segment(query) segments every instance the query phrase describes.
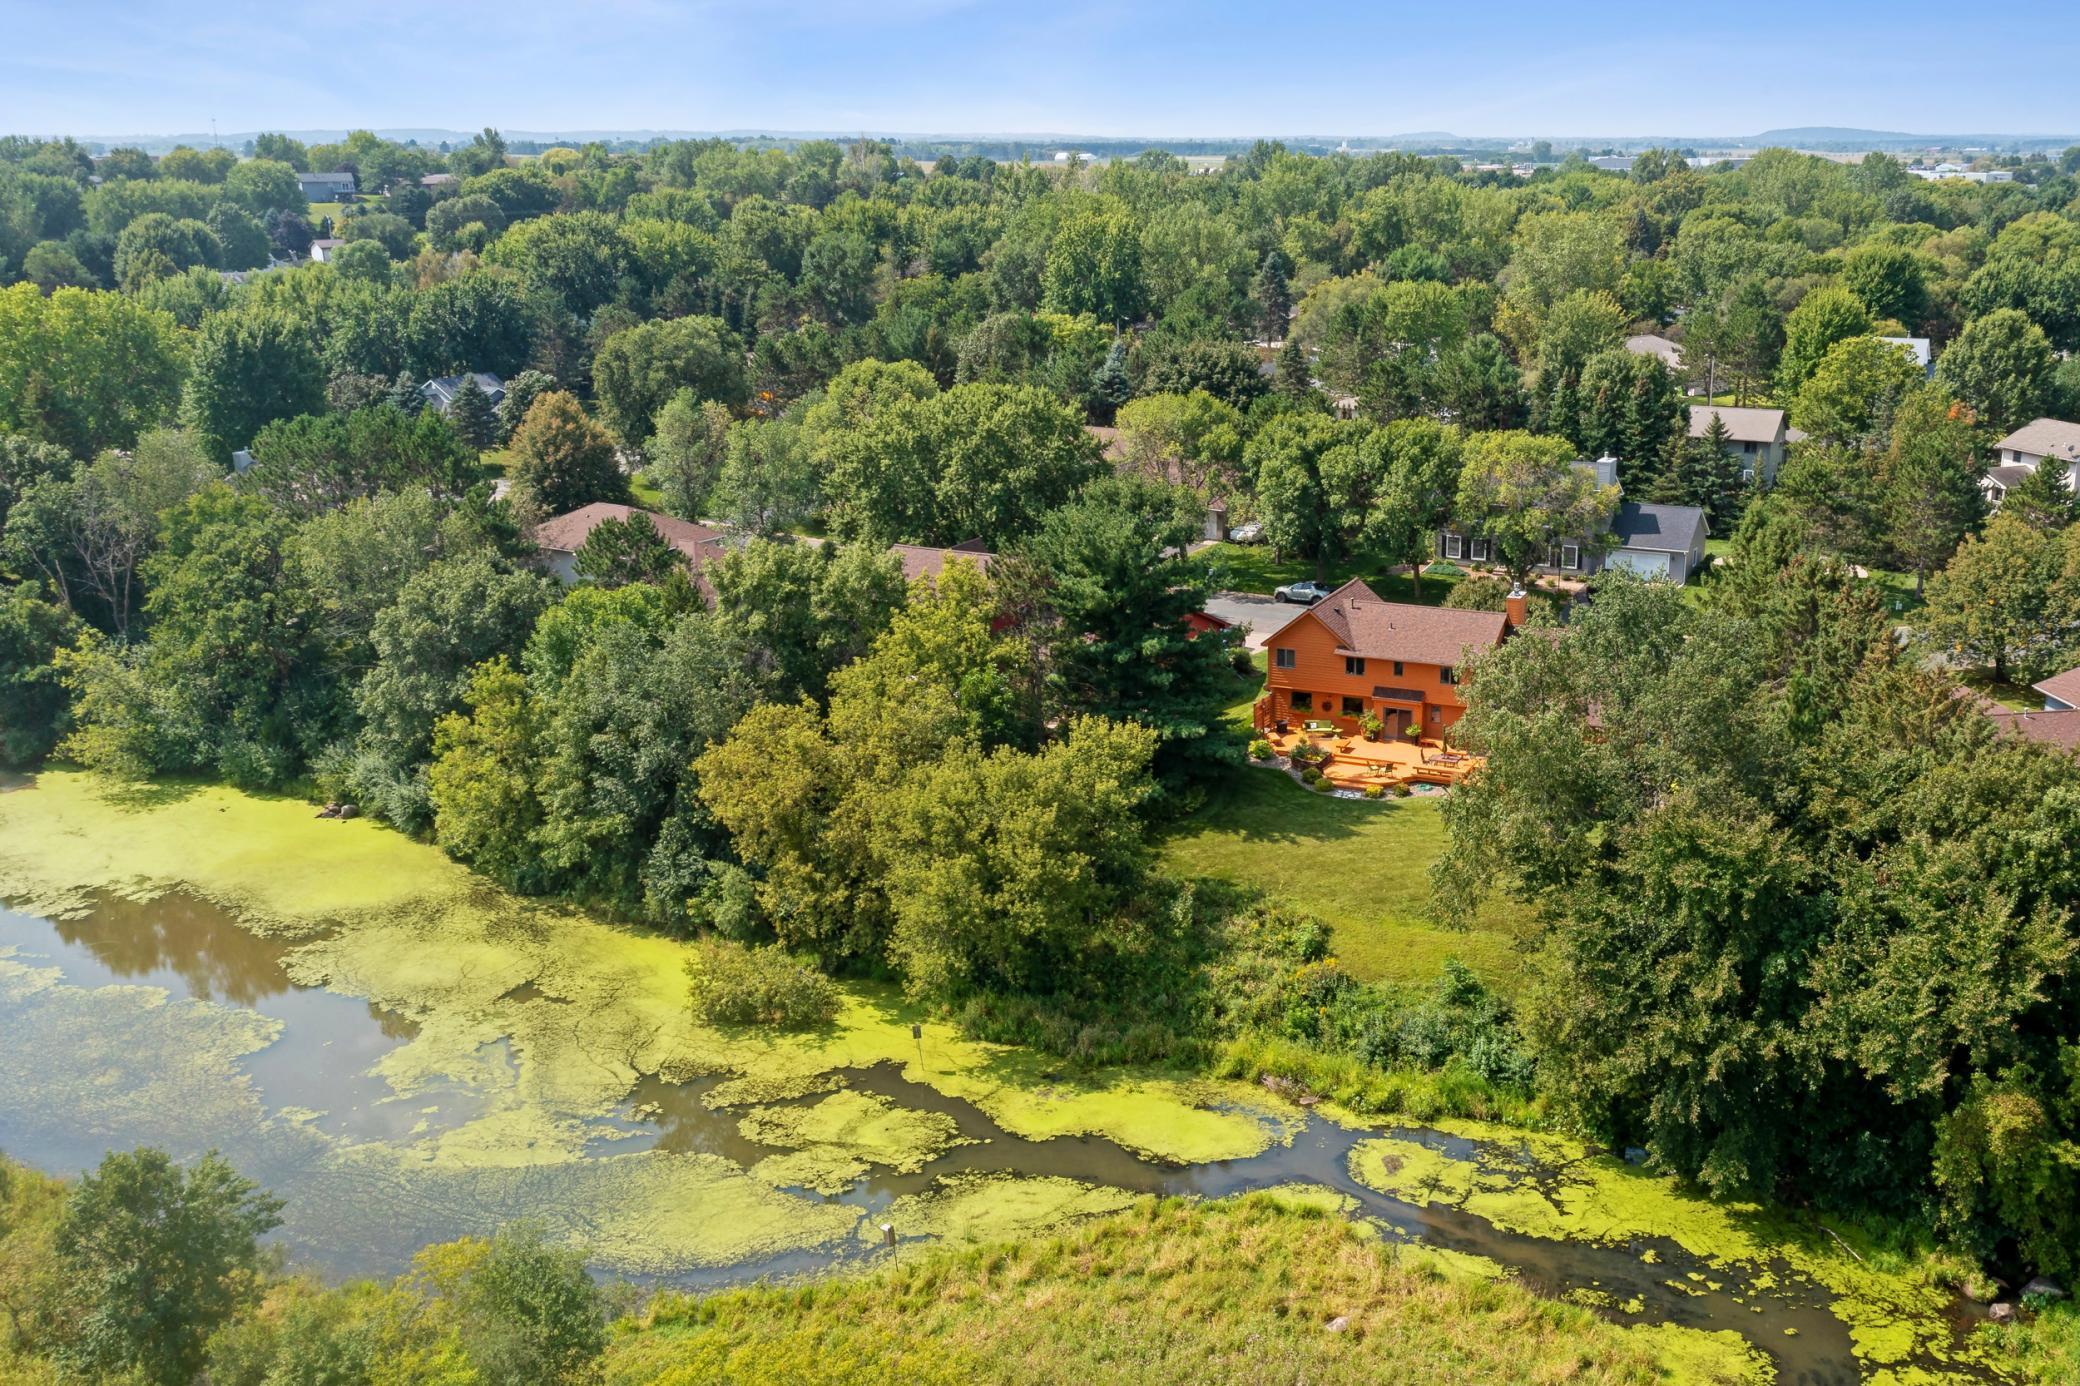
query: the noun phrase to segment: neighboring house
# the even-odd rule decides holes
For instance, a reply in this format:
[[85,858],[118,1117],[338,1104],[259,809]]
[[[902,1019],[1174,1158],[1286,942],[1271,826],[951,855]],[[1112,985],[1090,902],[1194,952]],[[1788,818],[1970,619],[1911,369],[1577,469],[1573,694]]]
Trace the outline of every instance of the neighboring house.
[[420,182],[421,186],[430,189],[436,189],[455,186],[458,181],[455,175],[447,173],[431,173],[421,177]]
[[1655,356],[1673,373],[1680,378],[1684,370],[1682,349],[1678,344],[1667,338],[1653,334],[1637,334],[1628,337],[1624,343],[1626,351],[1639,355]]
[[[429,380],[420,387],[419,392],[430,408],[443,415],[448,413],[466,376],[456,375]],[[472,372],[479,387],[486,394],[494,409],[502,402],[506,393],[499,377],[486,372]]]
[[1624,569],[1648,577],[1664,577],[1683,585],[1703,566],[1707,533],[1705,512],[1697,507],[1646,503],[1622,502],[1613,518],[1612,531],[1619,543],[1595,559],[1596,569]]
[[606,520],[623,520],[638,514],[647,516],[658,531],[685,559],[704,595],[711,595],[700,573],[704,565],[723,554],[729,545],[723,531],[621,504],[598,502],[549,519],[537,527],[533,536],[545,569],[565,584],[576,583],[575,555],[595,528]]
[[1378,715],[1389,738],[1414,730],[1424,737],[1440,738],[1458,721],[1464,710],[1457,671],[1469,655],[1498,647],[1524,615],[1522,596],[1513,593],[1513,613],[1464,611],[1386,602],[1361,580],[1354,579],[1295,616],[1269,637],[1266,696],[1257,707],[1260,726],[1324,719],[1348,734],[1358,731],[1364,715]]
[[2045,698],[2045,710],[2050,713],[2080,709],[2080,666],[2062,672],[2033,685],[2033,689]]
[[1211,612],[1200,611],[1187,613],[1184,619],[1190,634],[1189,638],[1196,639],[1199,635],[1225,631],[1233,628],[1233,623]]
[[352,200],[356,193],[356,182],[353,173],[342,171],[297,173],[298,182],[305,197],[310,202],[343,202]]
[[319,238],[311,241],[309,253],[311,260],[323,263],[329,262],[340,248],[347,243],[341,238]]
[[[1586,578],[1606,569],[1619,568],[1650,577],[1665,577],[1681,585],[1703,566],[1708,525],[1702,508],[1622,501],[1612,516],[1607,543],[1599,546],[1582,541],[1557,543],[1535,570],[1567,578]],[[1445,560],[1478,564],[1502,562],[1491,539],[1455,525],[1438,533],[1437,556]],[[1599,486],[1615,486],[1616,459],[1607,457],[1576,464],[1592,470]]]
[[2004,464],[1991,467],[1981,479],[1981,487],[1989,507],[1997,509],[2004,500],[2008,491],[2017,485],[2034,471],[2034,467],[2017,464]]
[[2067,709],[2038,712],[2011,712],[2004,709],[1989,709],[1987,714],[2002,731],[2025,740],[2069,751],[2080,750],[2080,710]]
[[892,545],[890,551],[899,558],[906,582],[928,577],[935,583],[949,561],[962,560],[972,563],[978,570],[986,574],[995,557],[994,553],[981,545],[980,541],[972,540],[946,548],[901,544]]
[[1898,346],[1912,354],[1918,366],[1923,370],[1926,377],[1933,377],[1933,367],[1931,339],[1924,337],[1889,336],[1879,338],[1880,341]]
[[1723,423],[1727,437],[1726,452],[1741,459],[1744,480],[1752,480],[1758,476],[1767,484],[1772,483],[1784,459],[1788,437],[1785,410],[1771,408],[1691,405],[1689,435],[1693,440],[1707,437],[1714,416]]
[[2080,424],[2048,418],[2038,418],[1994,444],[1993,464],[1982,484],[1991,503],[1997,504],[2008,489],[2048,458],[2067,471],[2069,483],[2080,488]]

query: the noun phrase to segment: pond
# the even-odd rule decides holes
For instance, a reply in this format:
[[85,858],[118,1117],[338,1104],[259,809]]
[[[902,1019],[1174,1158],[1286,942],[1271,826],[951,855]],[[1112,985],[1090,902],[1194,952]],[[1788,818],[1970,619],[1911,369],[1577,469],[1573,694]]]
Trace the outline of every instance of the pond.
[[[1874,1272],[1810,1222],[1681,1196],[1669,1182],[1555,1138],[1493,1128],[1371,1127],[1246,1088],[1153,1076],[1089,1085],[1051,1073],[1044,1058],[970,1043],[880,994],[855,994],[830,1034],[809,1038],[703,1031],[686,1016],[682,948],[652,937],[528,907],[414,856],[398,899],[362,916],[248,897],[237,911],[165,882],[176,866],[213,885],[231,879],[192,836],[170,840],[159,860],[146,822],[131,821],[136,876],[81,864],[69,838],[36,859],[8,856],[8,813],[30,794],[0,795],[0,928],[0,1150],[58,1173],[88,1168],[108,1149],[155,1143],[186,1159],[212,1147],[287,1200],[280,1239],[296,1261],[334,1275],[396,1273],[421,1246],[529,1216],[590,1253],[600,1270],[651,1282],[707,1286],[856,1265],[939,1239],[1033,1236],[1150,1194],[1214,1197],[1258,1189],[1303,1189],[1403,1240],[1634,1324],[1737,1335],[1787,1382],[1850,1382],[1882,1366],[1896,1380],[1981,1375],[1948,1296]],[[359,836],[315,840],[297,888],[372,890],[333,851],[427,850],[352,824]],[[283,820],[280,808],[231,799],[221,809]]]
[[[790,1197],[843,1211],[843,1231],[821,1246],[712,1265],[659,1266],[652,1278],[701,1285],[804,1272],[876,1255],[884,1221],[907,1243],[941,1227],[929,1214],[913,1229],[905,1216],[937,1189],[995,1178],[1048,1178],[1131,1195],[1220,1195],[1303,1183],[1326,1188],[1394,1235],[1495,1261],[1541,1292],[1578,1295],[1635,1321],[1739,1332],[1763,1348],[1788,1383],[1858,1380],[1846,1325],[1828,1310],[1829,1293],[1781,1262],[1759,1276],[1706,1265],[1668,1237],[1590,1244],[1509,1233],[1461,1208],[1401,1202],[1354,1177],[1354,1150],[1382,1135],[1465,1161],[1484,1159],[1478,1140],[1415,1128],[1369,1131],[1308,1115],[1287,1140],[1246,1158],[1187,1163],[1149,1159],[1099,1135],[1028,1139],[888,1063],[833,1072],[805,1093],[766,1103],[717,1103],[720,1075],[673,1082],[648,1073],[588,1135],[592,1159],[697,1152],[748,1170],[787,1154],[800,1138],[777,1113],[818,1111],[836,1092],[858,1095],[880,1113],[922,1113],[935,1133],[897,1168],[860,1145],[859,1171],[781,1188]],[[282,1237],[292,1250],[334,1272],[396,1272],[420,1243],[487,1227],[483,1205],[467,1198],[446,1209],[423,1196],[361,1202],[369,1187],[323,1149],[419,1143],[484,1115],[486,1090],[453,1079],[399,1093],[381,1075],[383,1059],[419,1036],[418,1022],[382,1006],[292,979],[288,959],[325,936],[291,942],[250,931],[217,905],[180,892],[148,901],[100,897],[80,916],[55,920],[0,908],[0,958],[43,983],[0,990],[0,1024],[11,1052],[57,1078],[78,1064],[77,1083],[122,1082],[100,1055],[67,1050],[49,1027],[57,1004],[126,1029],[137,1005],[227,1008],[259,1021],[261,1041],[222,1080],[249,1089],[255,1121],[208,1132],[211,1143],[290,1201]],[[0,1145],[20,1159],[72,1173],[114,1148],[182,1130],[175,1113],[140,1111],[134,1128],[78,1124],[75,1108],[24,1101],[43,1084],[10,1083],[0,1096]],[[518,1004],[558,1005],[529,983],[504,994]]]

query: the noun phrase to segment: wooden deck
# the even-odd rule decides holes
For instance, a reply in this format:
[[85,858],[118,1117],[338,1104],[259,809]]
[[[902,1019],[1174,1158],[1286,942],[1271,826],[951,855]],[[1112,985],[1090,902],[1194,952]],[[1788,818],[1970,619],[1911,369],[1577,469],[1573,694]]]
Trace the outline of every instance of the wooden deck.
[[1310,741],[1329,752],[1329,759],[1321,765],[1323,776],[1338,788],[1360,790],[1375,785],[1391,790],[1396,785],[1426,783],[1449,787],[1461,782],[1482,765],[1481,758],[1453,750],[1436,739],[1373,741],[1358,735],[1296,730],[1283,735],[1272,732],[1261,733],[1279,757],[1288,757],[1299,744]]

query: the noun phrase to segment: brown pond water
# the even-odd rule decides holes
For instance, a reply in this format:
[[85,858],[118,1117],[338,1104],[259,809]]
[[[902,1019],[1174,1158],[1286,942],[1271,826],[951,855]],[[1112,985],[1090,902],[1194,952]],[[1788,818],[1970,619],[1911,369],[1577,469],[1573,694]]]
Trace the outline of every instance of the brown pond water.
[[[393,1273],[424,1242],[483,1230],[487,1209],[451,1210],[393,1184],[354,1185],[308,1131],[313,1127],[332,1141],[404,1143],[459,1125],[481,1110],[481,1098],[461,1085],[400,1098],[371,1067],[418,1032],[414,1021],[368,1002],[293,981],[284,961],[297,944],[254,935],[213,904],[175,894],[146,904],[106,898],[82,918],[54,921],[0,908],[0,957],[33,967],[56,967],[71,988],[156,987],[175,997],[239,1008],[281,1022],[277,1038],[238,1061],[263,1109],[244,1129],[209,1129],[207,1139],[247,1172],[284,1194],[291,1204],[280,1236],[300,1257],[336,1274]],[[1518,1236],[1454,1208],[1405,1204],[1353,1181],[1348,1158],[1358,1142],[1384,1133],[1473,1159],[1483,1153],[1476,1143],[1417,1127],[1358,1131],[1310,1117],[1292,1141],[1252,1158],[1185,1166],[1155,1163],[1100,1137],[1027,1140],[1007,1132],[982,1111],[882,1066],[836,1074],[847,1087],[951,1118],[962,1137],[913,1174],[877,1166],[838,1194],[792,1193],[856,1210],[861,1223],[880,1220],[897,1198],[928,1191],[946,1176],[977,1173],[1055,1175],[1140,1193],[1213,1197],[1293,1183],[1317,1184],[1346,1196],[1390,1235],[1493,1259],[1537,1291],[1556,1295],[1585,1290],[1642,1307],[1622,1320],[1739,1331],[1770,1355],[1787,1384],[1827,1386],[1859,1379],[1845,1327],[1828,1309],[1829,1293],[1782,1264],[1768,1268],[1777,1284],[1757,1292],[1750,1274],[1705,1264],[1665,1238],[1602,1246]],[[671,1084],[653,1076],[641,1079],[616,1116],[600,1123],[587,1153],[604,1157],[649,1149],[716,1154],[746,1168],[779,1151],[743,1135],[740,1110],[716,1109],[704,1100],[720,1079]],[[0,1091],[0,1150],[63,1173],[91,1165],[105,1149],[166,1141],[154,1122],[141,1116],[134,1129],[85,1130],[65,1111],[25,1104]],[[811,1272],[876,1256],[876,1239],[854,1238],[822,1250],[655,1277],[696,1287]],[[0,1043],[33,1053],[40,1040],[29,1008],[0,996]],[[1724,1288],[1672,1289],[1694,1269]],[[549,1001],[527,983],[509,996]],[[286,1124],[273,1118],[284,1111],[319,1114]],[[524,1203],[493,1215],[524,1216]]]

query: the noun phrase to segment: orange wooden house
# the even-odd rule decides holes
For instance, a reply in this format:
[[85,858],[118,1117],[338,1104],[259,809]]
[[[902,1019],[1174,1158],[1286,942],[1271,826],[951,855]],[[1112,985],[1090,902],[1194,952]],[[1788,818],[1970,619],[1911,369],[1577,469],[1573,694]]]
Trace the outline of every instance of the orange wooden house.
[[1457,671],[1469,653],[1498,647],[1525,615],[1523,599],[1513,593],[1509,613],[1455,610],[1383,601],[1362,581],[1354,579],[1298,614],[1267,639],[1267,689],[1255,708],[1255,725],[1266,730],[1283,721],[1294,727],[1307,722],[1328,722],[1345,734],[1356,733],[1365,714],[1378,715],[1389,740],[1414,732],[1422,739],[1440,742],[1463,713]]

